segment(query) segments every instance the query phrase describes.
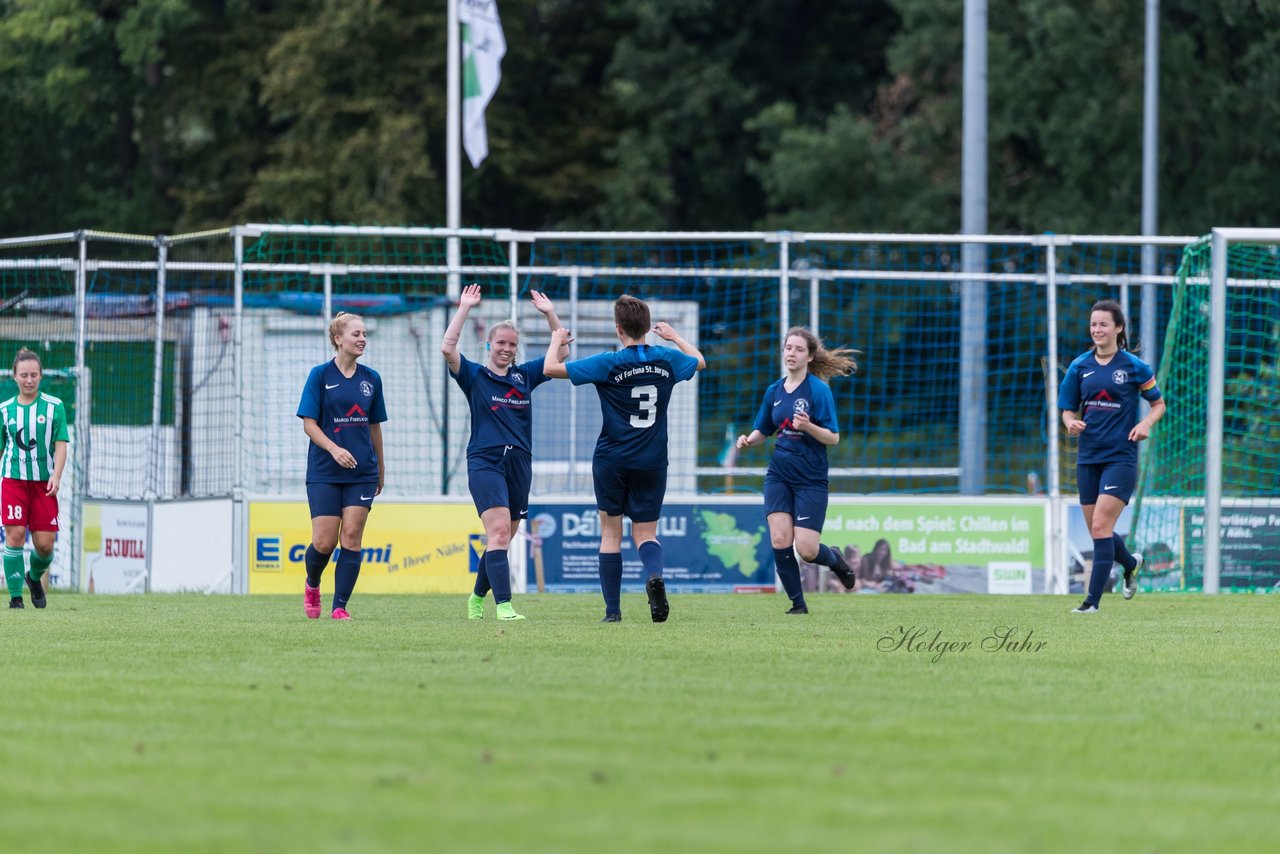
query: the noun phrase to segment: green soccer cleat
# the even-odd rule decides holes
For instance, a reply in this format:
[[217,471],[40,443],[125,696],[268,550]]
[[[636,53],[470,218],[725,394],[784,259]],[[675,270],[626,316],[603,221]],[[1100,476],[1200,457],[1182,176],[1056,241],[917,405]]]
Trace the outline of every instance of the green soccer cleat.
[[510,601],[497,604],[497,616],[499,620],[506,621],[525,620],[525,617],[515,612],[512,603]]
[[473,593],[469,595],[467,603],[467,615],[469,620],[482,620],[484,617],[484,598]]

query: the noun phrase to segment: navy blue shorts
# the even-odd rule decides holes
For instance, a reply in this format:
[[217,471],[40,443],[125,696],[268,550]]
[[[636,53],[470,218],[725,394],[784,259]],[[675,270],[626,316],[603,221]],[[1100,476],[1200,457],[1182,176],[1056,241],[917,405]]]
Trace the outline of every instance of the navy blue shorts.
[[501,446],[482,450],[468,455],[468,486],[478,514],[496,507],[508,507],[512,521],[518,521],[527,517],[529,496],[532,476],[530,455],[521,449],[510,446]]
[[829,495],[827,485],[813,485],[795,486],[767,473],[765,478],[763,491],[766,516],[771,513],[786,513],[792,516],[794,526],[821,532],[824,524]]
[[597,507],[608,516],[626,515],[635,523],[657,522],[660,516],[666,489],[667,469],[665,465],[658,469],[631,469],[615,467],[597,458],[593,462],[593,480]]
[[326,516],[341,517],[344,508],[352,506],[371,507],[377,491],[377,481],[349,484],[307,482],[306,487],[311,517]]
[[1137,464],[1132,461],[1117,461],[1104,463],[1077,465],[1077,482],[1081,506],[1095,505],[1099,495],[1107,495],[1118,499],[1127,505],[1136,488],[1137,476]]

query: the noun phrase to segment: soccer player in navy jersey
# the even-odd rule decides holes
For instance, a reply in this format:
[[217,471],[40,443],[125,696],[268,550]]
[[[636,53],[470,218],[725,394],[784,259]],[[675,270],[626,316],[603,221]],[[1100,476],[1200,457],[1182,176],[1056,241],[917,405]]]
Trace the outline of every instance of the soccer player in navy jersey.
[[[605,608],[604,622],[621,622],[620,598],[622,571],[621,548],[624,514],[632,520],[631,535],[644,568],[651,618],[655,622],[666,622],[670,610],[663,577],[662,549],[656,535],[666,488],[668,461],[667,411],[674,385],[690,379],[707,365],[701,353],[664,321],[651,326],[649,306],[638,299],[624,294],[614,304],[615,330],[623,348],[563,364],[562,345],[569,339],[566,329],[554,332],[544,368],[548,377],[569,379],[576,385],[595,384],[604,420],[592,460],[594,489],[601,522],[599,568]],[[677,349],[646,345],[645,336],[651,329],[658,336],[675,344]]]
[[[1124,313],[1116,300],[1103,299],[1092,305],[1090,327],[1094,347],[1074,360],[1069,366],[1060,388],[1058,403],[1068,434],[1078,437],[1077,480],[1083,514],[1095,545],[1086,599],[1072,613],[1096,613],[1115,560],[1124,567],[1123,597],[1130,600],[1135,594],[1143,557],[1129,553],[1122,538],[1114,532],[1115,524],[1137,485],[1138,442],[1147,439],[1153,426],[1165,415],[1166,405],[1157,386],[1152,368],[1129,351]],[[1138,421],[1138,396],[1151,402],[1148,416]]]
[[357,362],[366,349],[367,337],[362,317],[340,311],[328,328],[329,339],[336,352],[335,358],[310,370],[297,411],[310,442],[306,483],[312,523],[312,541],[305,554],[304,608],[307,618],[318,619],[321,609],[320,584],[322,573],[341,537],[331,615],[336,620],[352,619],[346,608],[359,575],[363,532],[373,500],[382,490],[385,480],[381,424],[387,420],[380,375]]
[[[471,416],[471,434],[467,449],[469,488],[486,533],[486,545],[468,603],[468,618],[478,620],[484,617],[483,601],[489,590],[493,590],[498,620],[524,620],[511,603],[509,544],[527,514],[531,479],[532,427],[531,392],[549,378],[543,373],[544,357],[515,365],[520,336],[513,320],[503,320],[489,329],[486,342],[487,360],[483,365],[469,361],[457,351],[458,340],[470,311],[481,303],[481,288],[474,283],[462,291],[457,310],[443,336],[441,349],[453,377],[468,399]],[[530,291],[533,305],[546,319],[553,332],[561,326],[552,303],[542,292]]]
[[778,576],[792,604],[788,614],[808,614],[796,552],[806,561],[829,567],[847,590],[855,587],[856,577],[839,550],[820,543],[829,494],[827,448],[840,442],[833,396],[825,379],[852,374],[858,369],[852,349],[827,350],[821,340],[805,327],[792,327],[784,338],[783,357],[786,375],[768,386],[751,434],[737,437],[738,449],[763,444],[769,435],[778,433],[764,483],[764,504]]

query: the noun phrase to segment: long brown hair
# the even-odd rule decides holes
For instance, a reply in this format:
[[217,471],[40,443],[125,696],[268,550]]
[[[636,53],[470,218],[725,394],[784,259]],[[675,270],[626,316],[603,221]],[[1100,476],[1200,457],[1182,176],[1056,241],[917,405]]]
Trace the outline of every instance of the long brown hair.
[[814,357],[808,367],[809,371],[824,380],[837,376],[847,376],[857,372],[858,368],[857,356],[861,355],[858,351],[847,348],[828,350],[821,339],[805,327],[796,326],[789,329],[784,338],[784,342],[791,337],[800,337],[805,341],[809,353]]
[[1137,355],[1141,350],[1140,343],[1136,342],[1130,346],[1127,333],[1128,327],[1122,307],[1116,300],[1105,298],[1097,301],[1092,307],[1090,314],[1096,311],[1105,311],[1111,314],[1113,321],[1121,330],[1117,336],[1118,349],[1126,350]]

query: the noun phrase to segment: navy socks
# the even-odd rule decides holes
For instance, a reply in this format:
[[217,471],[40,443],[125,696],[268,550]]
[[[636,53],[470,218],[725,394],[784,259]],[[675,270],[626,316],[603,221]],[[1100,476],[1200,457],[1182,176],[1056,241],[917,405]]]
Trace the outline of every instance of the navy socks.
[[622,559],[620,553],[599,553],[599,567],[601,588],[605,604],[606,614],[620,614],[620,593],[622,574]]
[[647,541],[639,546],[638,552],[644,568],[646,583],[650,577],[656,576],[661,577],[663,569],[663,555],[661,545],[656,541]]
[[777,573],[788,596],[795,606],[805,606],[799,566],[792,548],[788,547],[784,549],[773,549]]
[[345,608],[353,592],[360,570],[362,555],[360,550],[339,549],[337,557],[335,575],[335,589],[333,597],[333,609]]
[[510,568],[507,549],[487,549],[484,555],[485,566],[489,585],[492,589],[494,595],[495,603],[500,604],[511,600]]
[[1087,601],[1098,607],[1114,563],[1115,550],[1113,539],[1109,537],[1104,539],[1093,539],[1094,548],[1091,573],[1088,588]]
[[313,588],[319,587],[324,569],[330,561],[331,553],[326,554],[318,552],[313,545],[309,545],[305,553],[304,560],[306,572],[306,584]]

